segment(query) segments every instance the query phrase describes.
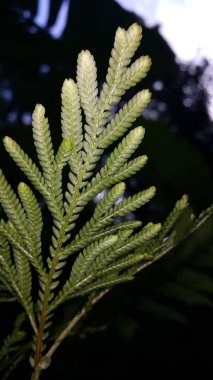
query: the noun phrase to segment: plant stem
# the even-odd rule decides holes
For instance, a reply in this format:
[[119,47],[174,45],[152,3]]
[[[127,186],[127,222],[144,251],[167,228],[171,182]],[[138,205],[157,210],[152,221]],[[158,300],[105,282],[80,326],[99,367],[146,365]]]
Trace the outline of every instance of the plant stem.
[[[64,330],[60,334],[56,340],[50,348],[45,356],[50,359],[62,342],[73,329],[76,325],[88,312],[92,307],[108,293],[110,289],[105,289],[97,295],[91,300],[87,301],[80,311],[72,318]],[[39,328],[37,343],[37,352],[39,355],[35,358],[36,364],[35,362],[34,372],[31,380],[39,380],[41,372],[41,367],[39,366],[40,356],[42,345],[42,339],[45,321],[46,319],[46,314],[42,312],[41,318],[41,322]],[[161,254],[157,256],[154,260],[150,260],[150,261],[142,265],[135,273],[135,274],[151,264],[154,261],[158,259],[164,255],[173,248],[173,244],[161,252]],[[43,310],[44,311],[45,307]]]
[[[87,301],[80,311],[71,319],[66,328],[62,331],[45,356],[45,357],[50,358],[51,358],[54,353],[62,342],[72,330],[75,326],[87,313],[91,308],[93,306],[108,293],[109,289],[106,289],[100,293],[95,297],[91,300]],[[42,369],[40,366],[40,358],[42,346],[42,339],[44,326],[43,323],[45,323],[46,317],[45,315],[42,315],[41,318],[40,328],[39,329],[37,341],[37,352],[36,350],[37,355],[35,357],[35,362],[34,371],[32,375],[32,380],[39,380],[40,378],[41,373]]]
[[72,330],[75,326],[87,313],[91,308],[93,306],[109,292],[109,288],[100,293],[94,298],[93,299],[88,301],[76,315],[71,319],[66,328],[62,331],[45,356],[49,358],[51,358],[54,353],[61,343],[67,336]]
[[64,219],[62,223],[60,233],[58,239],[57,246],[55,250],[55,254],[52,260],[52,264],[49,272],[45,286],[43,299],[43,303],[41,313],[40,322],[37,336],[36,347],[35,360],[33,376],[37,376],[35,380],[39,379],[41,369],[39,373],[38,367],[40,369],[40,362],[43,342],[43,337],[45,325],[49,310],[48,309],[49,297],[51,290],[51,286],[55,272],[60,256],[60,254],[63,243],[64,238],[66,234],[66,230],[68,225],[74,209],[76,206],[78,200],[79,190],[83,177],[83,172],[79,176],[73,196],[73,200],[70,206],[69,210]]
[[68,335],[73,328],[84,315],[86,315],[88,309],[86,306],[82,308],[68,324],[66,328],[63,330],[54,343],[49,350],[45,356],[46,356],[50,358],[67,335]]
[[30,379],[35,380],[39,380],[40,378],[41,370],[42,370],[40,366],[37,366],[32,375],[32,378]]

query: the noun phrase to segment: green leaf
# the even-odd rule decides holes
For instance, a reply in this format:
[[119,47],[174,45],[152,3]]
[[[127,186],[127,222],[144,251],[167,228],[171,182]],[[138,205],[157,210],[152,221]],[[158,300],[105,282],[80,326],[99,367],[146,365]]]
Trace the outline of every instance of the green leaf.
[[32,191],[25,183],[21,182],[18,187],[18,192],[27,216],[27,220],[30,232],[31,238],[31,250],[30,254],[34,260],[31,259],[32,264],[33,264],[43,279],[45,279],[46,273],[43,265],[41,253],[41,235],[43,223],[42,218],[40,207],[35,196]]
[[126,70],[126,67],[129,65],[130,61],[138,47],[140,43],[142,35],[142,30],[140,26],[136,23],[132,25],[127,31],[122,28],[118,28],[116,32],[114,45],[112,50],[111,55],[109,62],[109,66],[105,82],[102,89],[100,96],[101,103],[99,107],[105,111],[102,118],[102,125],[104,125],[107,119],[111,112],[113,105],[119,102],[122,96],[125,92],[120,84],[122,77]]
[[[105,168],[108,176],[112,176],[118,172],[136,150],[141,143],[142,140],[144,136],[144,128],[142,127],[137,127],[128,134],[114,150],[110,155],[106,162]],[[147,160],[147,156],[143,156],[145,161]]]
[[[98,100],[97,77],[97,70],[94,58],[91,53],[87,50],[80,52],[78,57],[77,70],[77,81],[80,97],[82,107],[84,111],[86,117],[86,121],[88,125],[93,126],[98,113]],[[87,144],[89,143],[90,135],[87,132],[85,138]]]
[[127,90],[132,87],[134,86],[144,78],[149,70],[151,65],[151,60],[149,56],[142,56],[136,60],[126,71],[122,76],[120,82],[120,86]]
[[101,254],[104,250],[106,250],[112,246],[114,245],[117,240],[117,236],[115,235],[111,235],[103,239],[98,242],[93,243],[80,253],[73,266],[69,282],[73,285],[74,284],[76,284],[81,281],[86,274],[87,271],[90,266],[97,256]]
[[101,149],[106,148],[114,142],[120,137],[131,127],[133,123],[142,112],[148,104],[151,98],[151,93],[147,90],[143,90],[139,92],[127,103],[124,106],[115,116],[108,125],[102,134],[100,135],[98,144]]
[[66,79],[63,84],[61,97],[62,99],[62,108],[61,112],[62,126],[62,136],[64,140],[70,140],[72,149],[72,154],[70,158],[73,162],[73,166],[78,170],[82,162],[83,133],[82,128],[82,119],[80,105],[80,98],[78,93],[78,89],[76,83],[71,79]]
[[47,118],[45,118],[45,110],[43,106],[39,104],[37,104],[33,113],[32,119],[33,129],[33,134],[34,142],[40,164],[43,170],[43,174],[46,182],[49,187],[51,183],[51,176],[52,166],[54,159],[54,155],[49,126]]
[[28,244],[28,247],[30,243],[29,240],[30,240],[29,231],[28,225],[26,219],[26,215],[15,193],[12,189],[10,185],[8,183],[3,173],[0,168],[0,201],[4,210],[7,215],[7,216],[13,223],[17,230],[23,238],[27,246]]

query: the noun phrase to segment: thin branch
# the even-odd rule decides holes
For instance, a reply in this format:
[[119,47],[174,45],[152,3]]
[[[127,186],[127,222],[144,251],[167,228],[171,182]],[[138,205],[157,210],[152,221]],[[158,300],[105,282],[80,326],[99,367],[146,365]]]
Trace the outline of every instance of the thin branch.
[[87,301],[80,311],[76,314],[74,318],[71,319],[67,326],[61,333],[58,337],[45,356],[49,358],[51,358],[54,353],[61,343],[67,336],[72,330],[75,326],[87,313],[91,308],[93,306],[103,298],[109,291],[109,289],[106,289],[100,293],[94,298],[91,300]]

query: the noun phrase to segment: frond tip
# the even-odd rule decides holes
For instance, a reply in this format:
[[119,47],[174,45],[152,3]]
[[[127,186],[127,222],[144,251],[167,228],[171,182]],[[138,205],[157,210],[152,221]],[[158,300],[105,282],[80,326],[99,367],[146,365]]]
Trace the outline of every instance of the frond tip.
[[[151,93],[147,88],[137,92],[128,102],[124,98],[120,107],[120,100],[127,90],[139,83],[147,74],[152,60],[147,56],[142,56],[131,62],[142,38],[142,27],[135,23],[127,29],[119,28],[116,33],[105,81],[99,91],[95,58],[88,50],[84,50],[78,55],[76,80],[69,78],[63,82],[61,97],[61,137],[55,154],[49,125],[43,105],[37,104],[32,116],[33,136],[39,165],[35,164],[19,145],[8,136],[3,139],[6,150],[25,175],[30,184],[20,181],[16,194],[0,168],[0,201],[3,211],[0,222],[0,301],[17,301],[21,304],[34,332],[34,343],[35,355],[31,362],[34,367],[33,379],[38,379],[41,370],[49,365],[51,356],[62,340],[91,306],[111,288],[124,282],[132,280],[139,271],[170,250],[178,240],[173,238],[178,220],[188,205],[188,198],[185,194],[176,204],[164,224],[148,222],[145,226],[134,217],[137,210],[151,200],[157,190],[152,186],[133,195],[126,194],[126,185],[124,181],[142,169],[148,160],[146,155],[137,156],[137,150],[143,140],[145,131],[142,126],[131,127],[151,100]],[[49,333],[48,329],[53,319],[53,311],[66,300],[87,295],[88,299],[86,304],[56,339],[49,351],[45,352]],[[19,340],[16,327],[0,351],[1,361]],[[212,215],[213,208],[209,207],[187,230],[188,235]],[[98,195],[99,201],[97,205],[92,204],[90,217],[81,211]],[[110,146],[110,153],[102,154]],[[52,242],[48,251],[46,242]],[[81,224],[77,221],[81,215]],[[52,236],[46,236],[50,230]],[[100,197],[102,190],[105,195]]]
[[43,170],[43,175],[46,180],[48,185],[50,184],[51,170],[52,165],[54,158],[53,148],[51,138],[49,127],[48,120],[45,116],[45,109],[41,104],[37,104],[33,113],[32,119],[33,129],[33,134],[34,142],[40,164]]

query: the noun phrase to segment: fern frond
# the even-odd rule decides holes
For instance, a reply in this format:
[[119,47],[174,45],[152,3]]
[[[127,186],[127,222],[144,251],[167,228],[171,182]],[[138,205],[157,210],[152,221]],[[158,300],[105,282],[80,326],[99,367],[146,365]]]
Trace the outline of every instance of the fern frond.
[[73,165],[78,172],[79,167],[82,163],[82,153],[83,141],[82,120],[80,104],[80,100],[78,92],[78,88],[75,82],[71,79],[66,79],[63,84],[61,97],[62,99],[62,107],[61,111],[62,127],[62,135],[63,139],[68,139],[71,143],[72,150],[72,154],[70,159],[73,160]]
[[72,151],[72,143],[71,138],[66,138],[68,139],[63,139],[59,147],[53,163],[53,169],[52,169],[54,173],[58,172],[58,171],[63,169],[70,159],[70,158]]
[[94,260],[99,255],[105,250],[109,248],[114,245],[117,240],[117,236],[115,235],[110,235],[112,236],[108,236],[100,241],[93,243],[89,246],[84,249],[79,255],[73,265],[69,282],[70,282],[70,284],[74,285],[79,282],[83,279],[89,267]]
[[101,218],[103,214],[104,214],[109,210],[116,200],[117,200],[123,195],[125,188],[125,184],[123,183],[119,183],[119,184],[113,187],[102,199],[98,204],[95,209],[94,213],[92,217],[84,226],[80,231],[78,235],[80,239],[81,238],[86,237],[88,238],[102,228],[108,224],[103,223]]
[[72,296],[72,297],[83,296],[105,289],[109,289],[113,288],[113,287],[129,281],[132,281],[134,278],[134,276],[130,275],[119,275],[121,276],[114,275],[116,276],[110,275],[112,276],[106,276],[106,278],[96,280],[95,282],[81,290],[77,293],[73,295]]
[[[83,51],[78,55],[77,76],[77,83],[71,79],[66,79],[63,84],[61,117],[62,141],[58,143],[58,152],[54,155],[50,131],[43,106],[37,105],[33,114],[33,135],[41,170],[37,167],[23,150],[9,136],[4,139],[5,148],[44,200],[51,214],[52,226],[52,235],[46,240],[51,242],[48,253],[42,251],[46,244],[41,245],[42,225],[42,216],[39,203],[30,187],[21,181],[18,187],[19,199],[0,170],[0,201],[9,220],[0,220],[0,300],[18,300],[28,316],[35,333],[33,347],[36,356],[31,361],[34,368],[33,378],[38,378],[41,370],[49,364],[51,355],[63,339],[87,310],[101,298],[111,287],[133,279],[135,274],[174,247],[178,239],[174,238],[176,222],[188,205],[188,199],[185,195],[176,205],[164,224],[149,223],[139,231],[135,229],[141,226],[140,221],[126,221],[128,213],[133,213],[152,198],[155,193],[155,187],[151,187],[132,196],[124,197],[125,185],[122,181],[132,176],[144,166],[147,160],[145,155],[134,158],[134,154],[144,136],[144,128],[140,126],[130,131],[131,126],[140,115],[150,100],[151,95],[148,90],[141,91],[130,100],[116,113],[114,106],[125,92],[145,77],[152,61],[146,56],[142,56],[130,65],[131,60],[141,40],[142,32],[140,25],[134,24],[127,30],[120,28],[117,31],[105,83],[98,98],[97,70],[94,58],[89,51]],[[66,300],[89,294],[89,299],[80,312],[75,315],[47,352],[46,343],[53,317],[53,311]],[[85,206],[104,189],[105,195],[94,208],[93,216],[80,227],[76,222]],[[182,228],[178,236],[192,232],[212,214],[213,208],[210,208],[195,221]],[[103,157],[103,151],[120,138],[123,139],[112,149],[108,158]],[[33,305],[34,287],[31,282],[35,279],[35,286],[39,285],[38,298]],[[68,256],[78,252],[70,268],[64,265],[69,264]],[[84,112],[85,125],[83,131],[82,112]],[[67,169],[63,179],[63,168]],[[192,217],[188,212],[187,221]],[[103,161],[96,167],[101,157]],[[61,272],[65,277],[60,280]],[[65,194],[62,185],[66,185]],[[36,270],[31,271],[33,265]]]
[[135,120],[137,119],[150,101],[151,97],[149,90],[143,90],[139,92],[127,103],[124,106],[115,116],[111,121],[103,132],[99,137],[98,146],[103,149],[107,148],[111,144],[114,142],[126,132],[128,128],[130,128]]
[[98,291],[102,289],[112,288],[112,287],[120,284],[124,282],[130,281],[135,278],[131,275],[122,275],[118,276],[113,274],[111,275],[107,275],[102,278],[98,279],[94,279],[94,277],[90,275],[72,287],[68,286],[61,291],[50,306],[50,310],[51,312],[57,308],[61,304],[69,299],[78,297],[93,293],[94,291]]
[[[146,156],[142,156],[127,163],[111,178],[107,178],[104,174],[104,167],[101,171],[103,174],[103,179],[99,172],[92,180],[85,189],[79,197],[77,203],[77,205],[73,212],[74,216],[71,220],[71,228],[74,228],[73,220],[74,222],[78,217],[79,212],[83,209],[86,203],[87,203],[99,193],[107,186],[115,184],[130,176],[134,174],[143,167],[146,162]],[[135,196],[140,198],[140,196],[145,199],[147,195],[146,203],[153,197],[156,189],[152,187],[144,192]],[[102,227],[109,224],[108,222],[102,225]],[[132,211],[127,211],[125,215]],[[137,203],[135,198],[133,201]],[[131,202],[130,198],[127,200]],[[120,204],[123,205],[122,201]],[[128,210],[128,207],[125,209]],[[131,206],[129,209],[130,210]]]
[[[90,239],[94,233],[96,233],[105,226],[108,224],[103,224],[101,218],[104,213],[106,213],[109,208],[113,205],[116,200],[118,200],[124,192],[125,188],[125,184],[124,183],[120,183],[111,189],[105,196],[98,204],[95,209],[94,213],[92,217],[84,226],[80,231],[76,237],[76,240],[73,241],[75,247],[75,242],[77,242],[77,246],[81,245],[85,246],[85,242],[90,241]],[[76,217],[78,217],[79,211],[83,208],[78,206],[74,212],[74,215],[76,212]],[[69,248],[69,253],[70,251],[71,253],[73,247],[72,242]],[[91,241],[95,240],[92,237]],[[73,217],[72,220],[73,222]],[[71,251],[70,250],[71,247]]]
[[7,216],[13,223],[17,230],[20,234],[25,242],[28,247],[30,243],[30,239],[28,226],[25,213],[15,193],[7,181],[3,173],[0,168],[0,202]]
[[4,274],[2,273],[0,268],[0,302],[5,303],[9,302],[13,302],[17,301],[15,296],[13,295],[13,291],[5,280],[4,278]]
[[100,276],[103,275],[105,275],[110,273],[121,274],[119,273],[125,269],[128,269],[140,263],[145,260],[147,256],[145,252],[144,254],[134,254],[136,255],[131,254],[121,259],[114,261],[108,266],[104,268],[100,271]]
[[30,253],[27,249],[20,235],[13,225],[11,221],[5,222],[4,220],[0,220],[0,236],[2,235],[12,246],[16,248],[21,252],[27,257],[30,259],[32,259],[32,257]]
[[128,229],[130,230],[119,230],[117,234],[118,238],[116,243],[110,248],[101,253],[99,256],[97,256],[88,269],[86,276],[90,275],[95,276],[95,275],[99,276],[102,270],[102,269],[106,269],[111,263],[118,259],[118,258],[114,252],[118,251],[116,250],[124,245],[125,245],[125,241],[132,235],[133,231],[133,229]]
[[132,196],[130,196],[126,198],[111,209],[105,216],[105,218],[114,218],[117,216],[124,216],[134,211],[139,208],[143,205],[150,201],[151,198],[155,195],[156,189],[153,185],[152,187],[151,187]]
[[1,271],[2,274],[4,278],[7,274],[7,268],[11,267],[13,273],[15,273],[15,268],[13,262],[12,264],[11,256],[10,247],[7,240],[2,236],[0,234],[0,259],[2,266],[0,267]]
[[132,236],[128,239],[126,241],[124,245],[116,250],[116,255],[123,255],[129,252],[133,251],[138,247],[139,247],[145,243],[143,242],[147,242],[154,238],[160,231],[162,227],[160,223],[156,224],[150,223],[148,223],[142,230]]
[[[93,126],[93,124],[98,112],[98,99],[97,76],[97,70],[94,58],[91,53],[87,50],[83,51],[78,55],[77,70],[77,81],[81,102],[82,107],[84,111],[86,117],[86,121],[88,125]],[[87,142],[87,136],[86,139]]]
[[96,196],[107,187],[118,183],[134,175],[138,171],[146,164],[147,158],[146,156],[141,156],[129,161],[124,165],[119,171],[112,176],[107,176],[108,169],[106,165],[101,169],[99,173],[94,177],[92,179],[84,189],[79,197],[78,202],[78,206],[82,205],[83,206],[92,199]]
[[[65,166],[70,160],[72,156],[72,152],[71,150],[72,144],[71,139],[65,139],[67,140],[62,140],[62,142],[59,147],[53,163],[53,167],[51,175],[51,187],[50,191],[51,193],[51,197],[57,205],[57,206],[60,211],[59,215],[64,216],[63,196],[62,181],[62,171]],[[56,219],[61,220],[60,216],[58,218],[58,212],[56,218]]]
[[[100,219],[112,206],[124,193],[125,189],[125,183],[123,183],[121,182],[113,187],[99,202],[96,207],[93,216],[92,220],[93,219],[95,223],[100,220]],[[90,222],[88,222],[89,227],[88,230],[92,227],[92,223]]]
[[201,212],[199,216],[195,219],[191,229],[190,228],[190,233],[193,233],[195,231],[210,218],[212,217],[213,211],[213,204],[205,210]]
[[32,303],[31,293],[32,287],[32,277],[29,262],[25,256],[19,251],[15,248],[13,248],[13,253],[15,265],[17,276],[19,288],[22,290],[22,294],[24,298],[30,306]]
[[[105,269],[107,272],[107,268],[113,268],[114,262],[121,263],[126,269],[128,266],[128,260],[133,259],[133,257],[138,257],[139,260],[134,263],[133,260],[131,266],[133,266],[140,262],[140,256],[143,260],[147,259],[147,254],[143,252],[138,254],[137,253],[126,256],[127,253],[132,252],[138,247],[145,242],[149,241],[158,234],[161,228],[161,224],[148,223],[143,229],[136,234],[132,235],[132,231],[124,231],[122,237],[122,233],[119,237],[118,235],[118,240],[117,244],[115,244],[113,248],[109,250],[102,253],[102,255],[98,256],[91,266],[86,274],[91,275],[98,272],[105,273]],[[121,255],[126,257],[127,261],[120,259]]]
[[32,310],[32,304],[30,299],[25,297],[25,289],[21,288],[19,281],[19,275],[18,275],[15,267],[11,260],[10,253],[10,249],[9,245],[6,240],[1,237],[0,238],[0,265],[1,273],[9,287],[12,291],[12,293],[22,305],[24,308],[28,316],[35,333],[37,333],[37,328]]
[[40,275],[44,279],[46,275],[43,264],[42,260],[41,251],[41,235],[43,223],[42,220],[41,210],[36,198],[31,190],[25,183],[21,182],[18,187],[18,192],[27,216],[27,220],[31,237],[31,249],[30,254],[32,257],[31,262],[37,270]]
[[149,56],[142,56],[136,60],[126,71],[122,76],[120,82],[120,86],[126,90],[134,86],[138,83],[145,77],[146,77],[148,71],[149,71],[151,64],[151,60]]
[[7,136],[3,139],[5,147],[7,151],[16,163],[33,185],[35,189],[39,191],[46,201],[49,209],[53,217],[57,217],[59,219],[63,218],[60,210],[55,202],[51,197],[50,191],[47,185],[43,176],[37,166],[32,161],[29,157],[20,147],[15,141]]
[[24,173],[34,186],[41,194],[46,200],[48,197],[48,189],[45,183],[45,182],[44,178],[39,170],[35,164],[29,157],[12,138],[6,136],[3,140],[5,147],[5,148],[9,154],[13,159],[18,166]]
[[38,202],[32,191],[25,183],[21,182],[18,186],[18,192],[24,208],[27,216],[27,220],[29,228],[30,231],[34,238],[35,249],[36,255],[40,255],[41,251],[41,233],[43,224],[42,219],[41,210]]
[[43,174],[46,182],[50,188],[51,182],[51,176],[52,166],[54,159],[54,155],[49,126],[47,118],[45,118],[45,110],[43,106],[39,104],[37,104],[33,113],[32,119],[34,143],[36,148],[37,153],[40,164],[43,170]]
[[167,235],[171,230],[177,221],[181,214],[186,208],[189,204],[188,201],[188,197],[187,195],[183,195],[183,197],[179,200],[176,203],[173,209],[167,218],[162,227],[161,233],[159,237],[159,239],[162,239],[167,236]]
[[61,257],[65,257],[78,251],[94,241],[100,240],[107,236],[117,234],[119,231],[132,230],[141,226],[142,223],[139,221],[128,221],[115,225],[117,224],[105,228],[88,236],[89,235],[84,235],[82,230],[77,234],[72,243],[68,244],[64,249]]
[[[137,127],[128,134],[114,150],[110,155],[106,162],[105,169],[106,167],[107,175],[111,176],[118,172],[120,168],[124,167],[123,166],[129,158],[136,150],[141,143],[142,140],[144,136],[144,128],[142,127]],[[145,158],[147,159],[147,156],[142,156]]]
[[140,43],[142,35],[142,30],[140,26],[136,23],[129,27],[127,31],[122,28],[118,28],[116,32],[114,45],[111,53],[111,57],[109,61],[109,67],[106,78],[106,81],[103,86],[100,96],[101,103],[100,108],[104,110],[102,118],[102,126],[106,123],[107,119],[111,112],[113,106],[120,101],[121,97],[124,93],[122,86],[119,86],[121,78],[124,73]]
[[94,280],[93,275],[86,276],[86,272],[98,255],[100,255],[104,251],[113,246],[117,240],[117,235],[109,235],[99,241],[96,241],[87,247],[79,254],[72,267],[70,278],[67,281],[57,296],[53,301],[50,306],[50,312],[72,295],[79,291],[80,288],[86,286]]

